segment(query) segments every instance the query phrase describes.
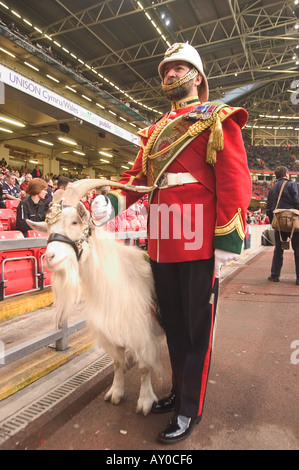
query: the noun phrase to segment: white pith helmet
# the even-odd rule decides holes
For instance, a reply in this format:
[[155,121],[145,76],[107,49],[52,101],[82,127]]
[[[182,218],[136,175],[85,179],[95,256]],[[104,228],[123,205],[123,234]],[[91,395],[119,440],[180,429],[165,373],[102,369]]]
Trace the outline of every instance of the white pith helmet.
[[194,47],[187,43],[175,43],[167,49],[165,53],[164,58],[161,62],[158,67],[158,73],[163,81],[164,69],[164,65],[169,62],[176,61],[184,61],[192,64],[196,68],[203,78],[203,81],[199,89],[199,98],[201,102],[205,102],[208,100],[209,92],[209,88],[208,84],[207,79],[203,70],[203,66],[201,58],[197,51]]

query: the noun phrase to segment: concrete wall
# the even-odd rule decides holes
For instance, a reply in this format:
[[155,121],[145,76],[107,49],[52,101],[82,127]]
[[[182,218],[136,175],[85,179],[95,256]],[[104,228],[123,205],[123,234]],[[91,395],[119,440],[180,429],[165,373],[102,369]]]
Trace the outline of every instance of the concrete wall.
[[273,235],[274,232],[270,224],[266,224],[268,225],[249,225],[247,226],[247,230],[249,230],[250,234],[250,247],[248,248],[244,248],[246,247],[246,243],[244,243],[243,252],[249,252],[254,250],[258,248],[262,245],[262,233],[267,230],[271,230],[272,231],[269,235],[269,239],[273,244],[274,240]]

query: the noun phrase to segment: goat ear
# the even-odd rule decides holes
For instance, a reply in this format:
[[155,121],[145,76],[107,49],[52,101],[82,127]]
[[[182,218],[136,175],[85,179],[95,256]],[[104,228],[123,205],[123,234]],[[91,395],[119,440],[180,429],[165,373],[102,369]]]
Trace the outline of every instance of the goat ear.
[[47,227],[47,223],[45,222],[35,222],[28,219],[26,219],[26,223],[34,230],[41,232],[47,233],[48,232]]
[[79,217],[82,222],[83,223],[88,224],[90,217],[90,215],[88,211],[85,207],[83,203],[82,202],[78,202],[77,207],[77,212]]

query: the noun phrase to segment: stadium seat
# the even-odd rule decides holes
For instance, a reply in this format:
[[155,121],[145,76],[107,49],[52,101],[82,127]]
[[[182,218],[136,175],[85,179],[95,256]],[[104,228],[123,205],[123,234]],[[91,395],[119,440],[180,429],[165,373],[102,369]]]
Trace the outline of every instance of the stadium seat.
[[17,249],[19,250],[0,251],[0,273],[1,277],[0,282],[0,300],[3,300],[8,297],[35,291],[39,290],[38,283],[37,261],[31,250],[25,249]]
[[1,231],[0,234],[0,240],[15,239],[20,239],[24,238],[24,237],[23,233],[19,231],[15,231],[11,230],[12,231]]
[[17,208],[20,202],[20,198],[19,200],[8,200],[8,198],[5,202],[6,208],[9,209],[14,210],[12,211],[16,213]]
[[39,264],[38,266],[41,277],[40,283],[42,283],[41,288],[47,287],[51,285],[52,272],[48,270],[45,260],[45,255],[46,247],[40,249],[39,258],[38,260]]
[[16,225],[16,216],[12,209],[0,209],[0,222],[2,225],[5,231],[10,230],[14,230]]
[[46,265],[45,258],[46,246],[43,247],[31,248],[31,250],[35,257],[37,261],[37,268],[39,275],[39,285],[40,289],[43,289],[51,285],[52,272],[48,270],[47,266]]
[[45,232],[41,232],[34,230],[30,230],[27,232],[28,238],[40,238],[38,237],[44,238],[48,238],[49,234]]

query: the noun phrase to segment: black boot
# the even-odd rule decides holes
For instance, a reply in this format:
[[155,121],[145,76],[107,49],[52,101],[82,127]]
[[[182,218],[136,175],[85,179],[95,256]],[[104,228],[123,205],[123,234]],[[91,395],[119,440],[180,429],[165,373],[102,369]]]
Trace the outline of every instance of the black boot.
[[188,417],[181,415],[176,414],[170,421],[166,427],[163,431],[159,433],[158,437],[158,441],[167,444],[172,444],[187,438],[191,433],[195,425],[201,420],[201,416],[197,417]]
[[174,411],[175,398],[175,394],[171,392],[168,396],[164,397],[157,401],[158,402],[153,403],[151,411],[154,413],[164,413],[172,411]]

